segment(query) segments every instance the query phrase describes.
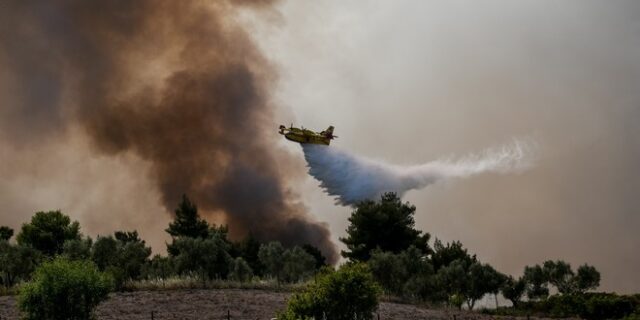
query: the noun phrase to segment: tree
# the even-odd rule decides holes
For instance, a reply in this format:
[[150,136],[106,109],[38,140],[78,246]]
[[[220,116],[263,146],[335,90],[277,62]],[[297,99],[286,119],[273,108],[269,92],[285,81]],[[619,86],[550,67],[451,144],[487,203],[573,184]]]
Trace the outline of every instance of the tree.
[[505,281],[501,289],[501,292],[504,297],[512,302],[513,307],[518,307],[526,288],[526,282],[522,277],[516,280],[510,275]]
[[94,264],[88,261],[72,261],[59,257],[52,261],[43,263],[36,271],[33,279],[20,290],[19,307],[24,313],[25,319],[32,320],[92,319],[94,310],[100,302],[106,300],[112,287],[112,281],[109,276],[98,271]]
[[231,257],[228,252],[229,248],[229,244],[219,237],[203,238],[195,238],[186,237],[175,240],[174,245],[177,253],[175,256],[176,267],[180,273],[185,273],[194,272],[199,275],[204,285],[207,279],[220,278],[226,278],[228,274]]
[[241,257],[237,257],[231,261],[229,278],[233,280],[238,281],[244,282],[249,281],[253,277],[253,273],[248,263]]
[[422,251],[411,245],[408,249],[397,255],[397,260],[403,268],[399,278],[403,281],[401,296],[406,298],[413,299],[436,301],[442,301],[442,293],[437,286],[434,268]]
[[267,244],[261,245],[258,253],[259,259],[261,263],[265,268],[265,275],[270,276],[276,278],[279,283],[281,279],[281,272],[283,265],[283,259],[284,249],[279,242],[274,241]]
[[481,299],[485,294],[492,293],[497,294],[503,281],[503,276],[499,273],[491,266],[487,264],[482,264],[478,262],[473,262],[468,269],[468,278],[469,282],[466,286],[466,291],[464,292],[469,310],[472,310],[477,300]]
[[371,252],[371,257],[367,263],[372,274],[376,280],[382,287],[387,294],[401,295],[407,276],[407,272],[405,267],[397,255],[391,252],[385,252],[381,250],[375,250]]
[[413,275],[423,273],[433,269],[432,265],[427,261],[427,256],[419,249],[412,245],[410,247],[398,254],[398,258],[406,270],[406,275]]
[[9,242],[2,240],[0,243],[0,267],[1,283],[6,287],[10,287],[17,283],[20,280],[27,280],[35,269],[41,259],[41,254],[36,250],[30,247],[19,245],[10,244]]
[[290,249],[285,250],[282,256],[283,264],[280,279],[286,282],[297,282],[309,277],[315,272],[316,260],[313,256],[309,254],[299,246],[296,246]]
[[108,266],[115,264],[118,259],[118,242],[111,236],[104,237],[98,236],[92,248],[92,252],[91,253],[93,262],[95,263],[100,271],[105,271]]
[[550,284],[556,287],[559,293],[564,294],[569,294],[574,292],[574,273],[571,268],[570,264],[567,263],[561,260],[554,261],[548,260],[543,263],[543,270]]
[[372,251],[370,260],[367,263],[372,273],[378,282],[387,293],[412,299],[438,299],[435,286],[434,271],[432,266],[422,252],[412,245],[408,249],[398,254],[376,250]]
[[536,265],[532,267],[526,266],[524,272],[523,278],[528,286],[526,290],[528,298],[533,300],[544,299],[549,295],[549,291],[547,285],[547,277],[543,269],[540,265]]
[[138,237],[137,231],[129,232],[118,231],[114,233],[116,238],[111,236],[103,237],[98,237],[92,249],[91,257],[96,264],[100,271],[107,271],[114,277],[116,288],[120,289],[126,280],[139,280],[142,273],[143,266],[148,262],[148,258],[151,254],[151,248],[145,246],[145,241]]
[[63,250],[62,254],[66,257],[71,260],[87,260],[91,259],[92,238],[87,237],[83,239],[74,239],[65,241],[63,245]]
[[507,278],[506,275],[499,272],[489,265],[486,265],[490,268],[489,270],[490,274],[488,286],[488,293],[493,294],[495,299],[496,309],[499,307],[498,302],[498,295]]
[[21,232],[17,235],[17,240],[19,244],[30,246],[48,256],[53,256],[62,252],[64,242],[68,240],[80,239],[79,224],[77,221],[71,222],[70,218],[59,211],[50,211],[48,212],[37,212],[32,218],[30,223],[22,225]]
[[[122,238],[118,239],[118,245],[117,266],[121,268],[124,272],[126,279],[136,280],[140,279],[142,268],[148,260],[148,259],[151,254],[151,248],[147,247],[145,241],[138,238],[136,230],[128,235],[135,235],[132,237]],[[118,238],[117,231],[116,233],[116,238]]]
[[114,232],[114,236],[116,240],[120,241],[122,243],[128,243],[143,242],[144,244],[144,241],[140,239],[137,230],[135,230],[131,232],[127,231],[118,231]]
[[577,274],[575,278],[575,283],[577,291],[582,293],[586,291],[595,289],[599,286],[600,278],[600,274],[595,267],[584,264],[577,269]]
[[304,291],[294,294],[289,301],[286,310],[277,316],[279,320],[318,319],[347,320],[369,320],[373,318],[373,312],[377,307],[380,290],[365,264],[348,264],[343,266],[336,272],[330,271],[319,275],[316,281],[308,284]]
[[412,275],[405,283],[402,290],[402,295],[406,298],[425,301],[427,300],[435,302],[443,300],[442,294],[435,275],[432,268],[428,268],[420,273]]
[[261,244],[257,239],[256,240],[250,232],[249,235],[240,242],[234,244],[235,249],[236,257],[242,257],[247,263],[255,275],[259,276],[263,275],[264,267],[260,261],[259,256],[258,256]]
[[461,242],[457,241],[452,242],[445,245],[437,238],[434,243],[433,253],[431,256],[431,262],[435,270],[438,271],[441,267],[445,267],[454,261],[458,260],[465,263],[466,265],[470,265],[477,261],[476,255],[470,255],[465,247],[464,248]]
[[144,278],[149,279],[161,280],[164,288],[166,279],[175,274],[175,267],[173,259],[159,255],[155,255],[143,268],[143,273]]
[[438,283],[441,287],[441,289],[449,302],[460,310],[464,301],[465,294],[468,290],[469,278],[468,270],[469,266],[465,260],[457,259],[446,266],[439,269],[436,275]]
[[4,240],[5,241],[9,241],[12,236],[13,236],[14,232],[14,230],[9,227],[5,226],[0,226],[0,241]]
[[168,233],[173,237],[205,238],[209,236],[209,224],[199,216],[197,206],[189,200],[187,196],[183,195],[182,200],[175,212],[175,216],[174,221],[170,223],[166,231]]
[[315,266],[316,269],[319,269],[325,266],[327,266],[326,259],[326,258],[318,248],[314,246],[309,244],[306,244],[301,247],[303,248],[307,253],[314,257],[315,261],[316,261]]
[[348,251],[343,251],[341,255],[353,261],[369,261],[371,251],[377,248],[386,251],[397,253],[407,249],[411,244],[426,254],[431,253],[428,246],[429,234],[422,235],[422,232],[414,228],[415,224],[414,217],[416,208],[408,203],[402,203],[396,193],[385,193],[379,202],[368,200],[359,203],[349,218],[350,224],[347,230],[348,237],[339,239],[347,246]]

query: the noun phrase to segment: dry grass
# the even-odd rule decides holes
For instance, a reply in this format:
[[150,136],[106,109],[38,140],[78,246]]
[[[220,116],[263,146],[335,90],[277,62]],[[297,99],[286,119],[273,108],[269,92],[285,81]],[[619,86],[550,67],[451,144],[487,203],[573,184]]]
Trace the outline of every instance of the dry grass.
[[203,281],[197,277],[189,276],[177,276],[164,279],[155,279],[132,281],[125,284],[124,291],[145,291],[168,290],[191,289],[238,289],[265,290],[277,292],[292,292],[305,286],[306,282],[292,283],[279,283],[274,279],[263,279],[255,278],[247,282],[228,280],[223,280],[219,279]]

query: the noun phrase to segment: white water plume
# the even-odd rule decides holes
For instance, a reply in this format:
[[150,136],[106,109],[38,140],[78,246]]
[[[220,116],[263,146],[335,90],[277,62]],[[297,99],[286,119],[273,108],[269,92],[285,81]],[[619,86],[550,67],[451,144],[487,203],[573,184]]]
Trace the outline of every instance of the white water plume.
[[446,159],[438,160],[419,165],[407,166],[395,165],[354,155],[335,147],[312,144],[302,144],[305,156],[309,169],[309,174],[321,182],[320,186],[330,195],[335,196],[337,204],[352,205],[360,201],[370,199],[378,199],[384,192],[395,192],[400,196],[411,189],[420,189],[442,180],[467,177],[482,173],[508,173],[522,170],[531,165],[532,144],[519,140],[513,140],[513,142],[497,148],[490,148],[476,154],[472,154],[456,159]]

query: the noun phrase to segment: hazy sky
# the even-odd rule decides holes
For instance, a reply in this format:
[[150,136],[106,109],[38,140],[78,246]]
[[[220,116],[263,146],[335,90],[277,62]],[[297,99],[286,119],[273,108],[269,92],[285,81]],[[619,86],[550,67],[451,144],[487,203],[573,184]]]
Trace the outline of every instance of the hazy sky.
[[[640,4],[633,1],[485,1],[481,3],[468,1],[291,1],[282,3],[275,27],[255,27],[265,53],[279,68],[282,76],[276,101],[292,111],[292,116],[282,118],[283,123],[295,122],[318,130],[333,124],[339,137],[333,146],[398,164],[414,164],[452,155],[462,155],[517,138],[533,139],[538,145],[534,168],[519,175],[485,175],[412,192],[405,198],[417,206],[417,226],[446,241],[459,239],[484,261],[492,263],[502,271],[520,275],[525,264],[540,263],[547,259],[567,259],[574,267],[587,262],[602,271],[602,290],[640,291],[640,216],[640,169]],[[337,208],[312,179],[305,186],[304,198],[319,218],[329,221],[334,237],[343,236],[349,208]]]
[[[566,259],[575,267],[588,262],[602,271],[602,289],[624,292],[640,291],[640,218],[638,214],[640,182],[640,3],[636,1],[482,1],[310,1],[282,1],[274,11],[256,16],[248,11],[237,19],[247,27],[280,77],[273,91],[273,104],[278,106],[276,121],[286,124],[293,123],[320,130],[334,124],[338,138],[332,145],[360,155],[400,164],[417,164],[444,157],[463,155],[521,138],[537,143],[535,166],[524,173],[504,175],[488,174],[433,186],[410,193],[404,198],[417,206],[417,227],[445,241],[460,240],[483,261],[493,264],[502,272],[520,275],[524,266],[550,259]],[[149,180],[149,164],[132,152],[111,156],[93,152],[93,143],[80,133],[76,123],[60,134],[39,136],[38,141],[19,141],[0,130],[0,200],[3,206],[0,223],[17,228],[37,210],[62,209],[85,226],[84,232],[93,236],[121,229],[136,229],[159,251],[167,238],[163,231],[170,219],[156,186]],[[304,176],[302,152],[298,146],[283,140],[272,148],[291,152],[291,186],[317,220],[328,222],[335,243],[344,234],[350,209],[338,206],[317,187],[318,182]],[[11,105],[16,96],[11,77],[0,72],[0,104]],[[0,117],[12,117],[11,108],[0,108]],[[47,115],[33,114],[44,122],[57,121]],[[146,215],[137,212],[158,212],[162,214]]]

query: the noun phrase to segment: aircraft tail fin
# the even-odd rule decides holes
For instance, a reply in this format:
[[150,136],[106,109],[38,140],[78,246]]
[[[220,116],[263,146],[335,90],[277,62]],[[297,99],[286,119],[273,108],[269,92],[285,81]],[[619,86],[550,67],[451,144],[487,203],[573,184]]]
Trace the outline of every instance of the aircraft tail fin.
[[335,138],[335,136],[333,136],[334,126],[329,126],[325,131],[321,132],[321,134],[330,139]]

